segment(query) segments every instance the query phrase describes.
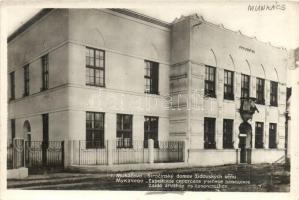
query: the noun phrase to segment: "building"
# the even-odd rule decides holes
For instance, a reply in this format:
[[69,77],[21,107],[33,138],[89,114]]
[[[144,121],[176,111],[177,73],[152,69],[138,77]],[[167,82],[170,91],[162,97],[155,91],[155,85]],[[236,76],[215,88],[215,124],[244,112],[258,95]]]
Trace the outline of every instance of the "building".
[[206,21],[201,16],[193,15],[180,18],[168,23],[125,9],[44,9],[20,28],[8,38],[9,107],[8,138],[22,138],[33,141],[87,140],[86,148],[104,147],[104,141],[118,139],[120,148],[133,148],[132,141],[153,139],[155,143],[164,140],[182,140],[186,141],[188,163],[196,165],[219,165],[239,162],[239,127],[242,121],[239,110],[242,97],[255,97],[259,113],[254,114],[251,122],[252,130],[251,163],[275,162],[284,156],[285,148],[286,75],[288,53],[285,49],[275,47],[244,35]]
[[297,126],[296,120],[291,120],[296,118],[298,109],[296,107],[295,100],[298,99],[297,95],[298,95],[296,91],[298,91],[298,82],[296,82],[298,76],[299,70],[298,72],[299,66],[299,48],[297,48],[294,50],[289,51],[288,78],[287,99],[286,120],[287,118],[286,135],[286,139],[287,158],[290,159],[291,155],[291,141],[294,136],[291,135],[292,131],[297,129],[298,124]]

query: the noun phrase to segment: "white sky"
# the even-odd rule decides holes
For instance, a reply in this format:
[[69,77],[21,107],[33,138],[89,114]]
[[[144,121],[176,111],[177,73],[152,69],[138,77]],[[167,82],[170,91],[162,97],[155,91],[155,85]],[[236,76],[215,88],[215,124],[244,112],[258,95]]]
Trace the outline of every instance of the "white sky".
[[[144,14],[167,22],[171,22],[182,15],[187,15],[196,13],[203,16],[205,20],[218,24],[222,23],[227,28],[236,31],[240,29],[242,33],[251,37],[256,36],[260,41],[267,42],[271,42],[272,45],[284,47],[288,49],[293,49],[299,46],[299,3],[278,3],[281,4],[285,4],[286,9],[283,11],[279,10],[271,11],[256,12],[248,11],[248,3],[240,3],[242,2],[234,3],[203,2],[191,5],[187,3],[174,6],[174,4],[165,4],[153,7],[143,6],[136,8],[131,8],[131,9]],[[41,9],[26,7],[17,7],[11,6],[7,8],[8,20],[8,34],[10,34],[18,28],[22,24],[39,11]],[[250,5],[258,5],[264,3],[252,3]],[[268,5],[275,5],[275,3],[268,3]]]

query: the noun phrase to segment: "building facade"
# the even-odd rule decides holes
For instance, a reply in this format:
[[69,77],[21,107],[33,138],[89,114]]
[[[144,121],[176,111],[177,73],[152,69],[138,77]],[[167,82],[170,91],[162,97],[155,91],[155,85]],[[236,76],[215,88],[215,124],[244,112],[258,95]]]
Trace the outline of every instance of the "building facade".
[[199,165],[212,165],[238,163],[239,127],[242,121],[239,112],[241,97],[256,97],[256,106],[259,112],[254,115],[251,122],[252,130],[252,144],[251,163],[274,162],[284,156],[285,146],[286,78],[287,62],[287,51],[245,36],[240,32],[234,32],[226,29],[221,25],[217,25],[207,22],[201,17],[194,15],[179,18],[170,24],[129,10],[113,9],[45,9],[38,14],[8,38],[9,108],[8,138],[22,138],[33,141],[76,140],[90,141],[88,148],[102,147],[104,140],[120,140],[119,147],[133,148],[133,140],[185,140],[188,151],[188,163]]

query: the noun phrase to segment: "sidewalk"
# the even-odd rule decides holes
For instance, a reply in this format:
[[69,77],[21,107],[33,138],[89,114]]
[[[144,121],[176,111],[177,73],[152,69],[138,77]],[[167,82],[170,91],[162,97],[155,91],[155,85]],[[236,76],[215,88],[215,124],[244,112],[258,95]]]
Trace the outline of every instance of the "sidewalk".
[[53,174],[35,175],[29,175],[27,178],[18,180],[8,180],[7,185],[8,189],[12,188],[25,189],[41,189],[44,187],[51,188],[51,186],[63,185],[73,183],[71,184],[86,182],[101,178],[106,176],[109,174],[87,174],[65,173],[51,173]]

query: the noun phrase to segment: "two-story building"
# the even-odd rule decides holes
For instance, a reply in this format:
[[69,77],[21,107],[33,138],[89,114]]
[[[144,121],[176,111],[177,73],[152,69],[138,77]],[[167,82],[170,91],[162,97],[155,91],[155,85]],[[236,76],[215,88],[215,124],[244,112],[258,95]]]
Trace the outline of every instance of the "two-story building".
[[187,16],[168,23],[126,9],[44,9],[21,27],[8,38],[9,107],[8,138],[22,138],[33,141],[76,140],[87,140],[87,148],[95,148],[103,146],[105,140],[119,140],[119,147],[132,148],[134,140],[183,140],[187,142],[188,154],[188,163],[199,165],[213,165],[234,163],[238,162],[239,127],[242,122],[239,111],[241,97],[254,97],[259,111],[252,119],[252,163],[273,162],[284,156],[285,144],[286,76],[287,64],[287,51],[242,34],[208,22],[196,15]]

